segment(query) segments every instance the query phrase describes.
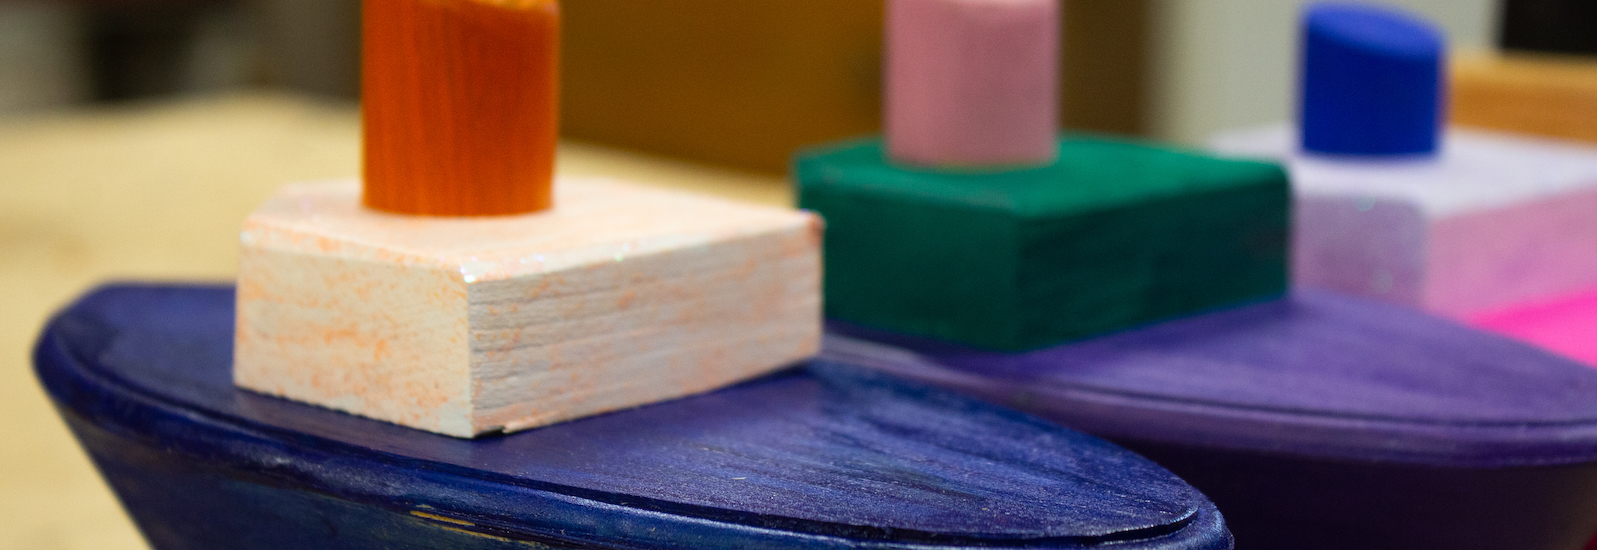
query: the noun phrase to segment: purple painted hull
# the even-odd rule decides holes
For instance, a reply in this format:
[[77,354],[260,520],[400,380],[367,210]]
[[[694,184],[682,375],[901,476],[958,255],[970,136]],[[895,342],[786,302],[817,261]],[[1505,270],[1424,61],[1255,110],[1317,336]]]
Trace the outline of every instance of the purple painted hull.
[[1410,310],[1314,291],[1300,291],[1288,299],[1159,324],[1088,341],[1024,353],[995,353],[846,326],[833,326],[842,336],[828,342],[828,356],[953,388],[1028,411],[1126,445],[1161,463],[1209,494],[1225,513],[1243,548],[1378,548],[1579,549],[1597,530],[1597,371],[1508,339],[1479,332]]

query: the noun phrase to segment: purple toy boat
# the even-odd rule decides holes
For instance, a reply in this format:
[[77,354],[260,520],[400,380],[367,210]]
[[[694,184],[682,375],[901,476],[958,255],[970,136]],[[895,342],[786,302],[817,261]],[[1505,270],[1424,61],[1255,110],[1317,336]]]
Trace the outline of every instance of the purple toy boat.
[[1222,510],[1243,548],[1403,548],[1579,550],[1597,530],[1597,371],[1508,339],[1480,332],[1403,308],[1304,289],[1286,299],[1151,326],[1098,339],[1024,353],[1004,354],[845,326],[832,327],[841,335],[828,342],[828,356],[953,388],[1034,413],[1120,443],[1164,465],[1209,495]]

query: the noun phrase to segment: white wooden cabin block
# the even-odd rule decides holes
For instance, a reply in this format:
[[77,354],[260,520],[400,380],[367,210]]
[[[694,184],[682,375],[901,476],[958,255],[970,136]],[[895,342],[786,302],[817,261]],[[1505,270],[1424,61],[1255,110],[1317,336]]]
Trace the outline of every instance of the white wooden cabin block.
[[599,180],[561,179],[555,186],[556,208],[542,213],[507,217],[441,218],[383,214],[360,206],[358,182],[290,186],[252,215],[245,224],[238,294],[235,383],[243,388],[457,437],[514,431],[707,391],[780,368],[817,353],[821,329],[819,219],[812,214]]
[[1306,155],[1298,150],[1295,129],[1282,126],[1222,134],[1210,143],[1221,154],[1281,160],[1288,166],[1296,195],[1293,275],[1298,283],[1372,297],[1458,317],[1527,301],[1575,292],[1597,284],[1597,148],[1576,143],[1507,134],[1454,129],[1445,134],[1441,155],[1429,158],[1381,159]]

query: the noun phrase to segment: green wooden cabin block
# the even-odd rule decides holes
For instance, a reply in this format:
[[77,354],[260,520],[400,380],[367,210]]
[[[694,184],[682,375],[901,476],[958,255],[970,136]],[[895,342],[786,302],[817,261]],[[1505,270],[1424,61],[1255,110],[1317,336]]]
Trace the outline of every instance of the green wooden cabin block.
[[983,172],[913,168],[887,163],[879,140],[853,141],[800,153],[794,165],[800,206],[822,214],[827,224],[824,247],[826,313],[832,318],[871,327],[1005,351],[1042,347],[1186,314],[1280,296],[1286,289],[1290,193],[1286,174],[1275,164],[1219,159],[1185,151],[1105,139],[1068,136],[1061,139],[1059,161],[1047,167]]

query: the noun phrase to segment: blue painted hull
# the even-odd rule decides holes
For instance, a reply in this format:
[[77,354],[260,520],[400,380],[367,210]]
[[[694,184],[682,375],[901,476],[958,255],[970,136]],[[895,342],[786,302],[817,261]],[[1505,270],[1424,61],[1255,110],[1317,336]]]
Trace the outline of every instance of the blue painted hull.
[[843,364],[821,362],[714,393],[486,440],[457,440],[236,390],[229,384],[231,289],[133,286],[102,289],[56,317],[34,355],[38,375],[60,411],[148,539],[157,550],[323,548],[790,548],[794,549],[993,548],[1228,550],[1233,544],[1219,513],[1205,497],[1158,466],[1113,445],[1021,414]]
[[456,517],[422,515],[407,509],[353,501],[221,462],[207,462],[188,455],[124,439],[67,411],[65,418],[152,547],[163,550],[260,549],[428,549],[447,548],[482,550],[592,547],[565,541],[539,541],[536,535],[498,529]]

